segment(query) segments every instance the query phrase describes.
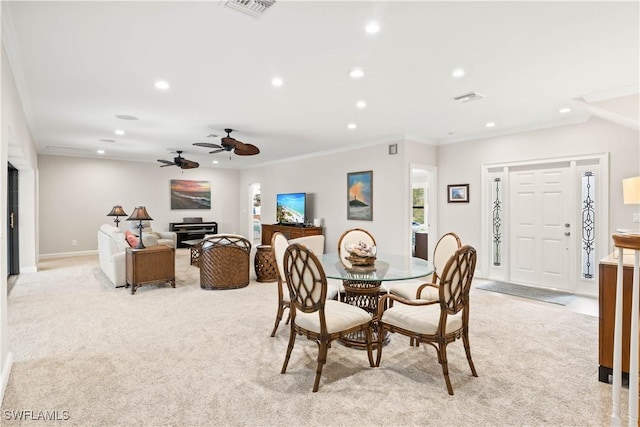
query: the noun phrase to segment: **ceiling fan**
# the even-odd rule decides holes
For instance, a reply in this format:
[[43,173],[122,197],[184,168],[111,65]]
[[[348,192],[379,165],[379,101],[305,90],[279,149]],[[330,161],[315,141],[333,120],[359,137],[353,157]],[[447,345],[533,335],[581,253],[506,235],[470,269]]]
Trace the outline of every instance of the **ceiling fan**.
[[229,152],[233,150],[236,155],[245,156],[255,155],[260,153],[260,150],[254,145],[241,142],[230,136],[232,129],[227,128],[223,130],[227,133],[227,136],[221,138],[221,145],[209,143],[200,143],[202,142],[194,143],[193,145],[216,149],[209,153],[213,154],[225,151]]
[[179,155],[174,158],[173,162],[165,160],[158,160],[158,162],[165,163],[159,167],[173,166],[177,166],[183,169],[190,169],[199,167],[199,163],[186,159],[181,156],[182,150],[178,150],[175,152]]

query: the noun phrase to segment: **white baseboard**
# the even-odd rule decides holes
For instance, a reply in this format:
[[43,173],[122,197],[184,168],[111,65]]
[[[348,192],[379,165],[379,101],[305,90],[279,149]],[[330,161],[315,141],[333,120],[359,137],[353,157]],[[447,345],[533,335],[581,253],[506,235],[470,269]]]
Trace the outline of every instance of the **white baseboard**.
[[37,266],[30,266],[28,267],[20,267],[20,272],[21,274],[26,273],[34,273],[38,271],[37,268]]
[[12,367],[13,360],[12,353],[8,351],[7,357],[3,366],[2,369],[0,381],[1,381],[0,387],[0,404],[3,400],[4,396],[9,379]]
[[91,255],[97,255],[99,251],[95,250],[90,250],[88,251],[66,252],[61,253],[45,254],[40,254],[39,257],[40,260],[43,259],[64,258],[69,257],[75,257]]

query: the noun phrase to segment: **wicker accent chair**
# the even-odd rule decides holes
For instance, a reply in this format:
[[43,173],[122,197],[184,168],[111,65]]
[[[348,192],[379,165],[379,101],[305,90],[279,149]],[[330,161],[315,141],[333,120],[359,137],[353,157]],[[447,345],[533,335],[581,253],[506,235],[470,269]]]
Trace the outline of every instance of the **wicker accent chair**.
[[247,239],[240,235],[217,234],[208,237],[200,243],[201,251],[199,260],[200,268],[200,284],[202,289],[232,289],[246,287],[250,282],[249,271],[251,244]]
[[393,294],[408,300],[415,299],[438,300],[438,284],[440,280],[439,273],[442,272],[450,257],[462,246],[460,238],[454,232],[450,232],[443,235],[438,241],[434,249],[433,258],[433,262],[435,270],[432,275],[426,276],[424,280],[401,281],[389,282],[387,286],[389,293]]
[[326,358],[331,341],[350,333],[365,332],[367,339],[367,352],[370,366],[375,367],[372,352],[373,340],[371,315],[363,309],[334,300],[327,300],[327,283],[325,273],[321,263],[311,250],[300,244],[288,245],[284,255],[284,267],[290,298],[290,335],[285,359],[281,370],[282,374],[286,373],[287,366],[298,334],[303,335],[317,343],[319,348],[318,353],[316,374],[313,388],[313,392],[317,392],[323,367],[326,362]]
[[[290,308],[289,292],[287,287],[283,263],[285,251],[289,244],[299,243],[307,247],[315,254],[321,255],[324,250],[324,235],[310,236],[287,240],[281,232],[276,232],[272,234],[271,246],[276,264],[278,287],[278,303],[275,324],[270,337],[274,337],[280,322],[284,314],[284,310]],[[327,299],[333,299],[337,297],[341,281],[333,279],[327,279],[328,286]],[[290,319],[290,314],[285,323],[288,324]]]
[[[473,247],[466,245],[456,251],[447,263],[441,273],[438,300],[434,301],[418,300],[407,300],[391,294],[383,296],[379,305],[378,314],[378,327],[379,333],[378,340],[376,366],[380,365],[383,347],[382,343],[387,332],[396,332],[422,343],[430,344],[436,349],[439,362],[442,368],[449,395],[454,395],[448,371],[447,345],[462,337],[469,366],[474,377],[478,376],[471,357],[468,334],[469,322],[469,293],[476,265],[476,251]],[[399,303],[385,310],[384,299],[392,300]]]

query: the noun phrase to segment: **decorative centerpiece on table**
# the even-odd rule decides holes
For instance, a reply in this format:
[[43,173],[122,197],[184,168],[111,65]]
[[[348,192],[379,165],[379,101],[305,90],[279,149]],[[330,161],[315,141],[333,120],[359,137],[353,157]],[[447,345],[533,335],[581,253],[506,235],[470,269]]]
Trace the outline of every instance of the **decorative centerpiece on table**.
[[356,244],[352,244],[346,247],[346,249],[350,256],[344,258],[348,261],[354,266],[363,267],[373,266],[375,262],[376,258],[376,246],[366,244],[366,243],[361,241]]

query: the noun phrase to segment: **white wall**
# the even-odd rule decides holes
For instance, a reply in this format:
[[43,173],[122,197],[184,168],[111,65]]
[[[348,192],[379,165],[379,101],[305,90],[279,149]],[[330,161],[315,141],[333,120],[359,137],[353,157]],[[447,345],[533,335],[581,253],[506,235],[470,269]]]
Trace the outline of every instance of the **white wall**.
[[[597,118],[593,118],[586,123],[564,126],[529,132],[446,145],[438,146],[438,183],[440,196],[438,203],[439,232],[456,231],[464,243],[481,248],[481,166],[484,164],[575,156],[609,152],[610,156],[610,232],[618,228],[633,228],[632,213],[638,211],[638,207],[626,206],[622,204],[622,178],[640,175],[640,144],[638,132]],[[470,202],[467,204],[447,203],[447,184],[464,184],[469,183]],[[479,258],[487,255],[479,252]]]
[[11,162],[19,171],[19,212],[18,221],[19,225],[20,271],[24,273],[36,270],[37,238],[37,186],[35,177],[37,176],[37,159],[35,147],[17,90],[13,74],[8,62],[7,56],[3,45],[1,60],[0,121],[1,125],[0,162],[4,168],[1,174],[0,196],[2,200],[0,214],[0,257],[3,261],[0,267],[0,365],[1,372],[0,383],[0,398],[2,397],[10,373],[12,357],[8,347],[7,328],[7,235],[7,161]]
[[[261,183],[262,223],[275,223],[276,207],[276,193],[307,192],[313,201],[308,210],[311,218],[322,218],[326,240],[325,251],[335,251],[340,236],[347,229],[358,227],[367,229],[375,236],[380,252],[408,254],[410,239],[409,205],[410,183],[409,155],[415,161],[427,164],[435,164],[435,148],[424,144],[400,141],[398,145],[398,155],[388,155],[388,143],[321,155],[316,157],[292,159],[275,164],[241,170],[240,188],[244,195],[241,199],[241,216],[246,219],[250,212],[246,195],[252,183]],[[347,220],[347,173],[373,170],[373,221],[363,221]]]
[[[174,167],[164,167],[151,163],[121,161],[41,155],[39,159],[40,211],[40,254],[45,255],[97,250],[97,230],[102,223],[112,223],[114,218],[106,216],[114,205],[121,204],[129,216],[137,205],[144,205],[153,220],[150,226],[159,231],[168,231],[170,222],[181,222],[184,217],[200,216],[205,221],[217,221],[219,232],[234,233],[239,232],[239,172],[235,170],[206,168],[184,170]],[[211,210],[170,210],[170,183],[172,179],[211,181]],[[72,246],[72,240],[77,240],[77,246]],[[127,218],[119,218],[124,222]],[[121,223],[120,227],[128,225]]]

